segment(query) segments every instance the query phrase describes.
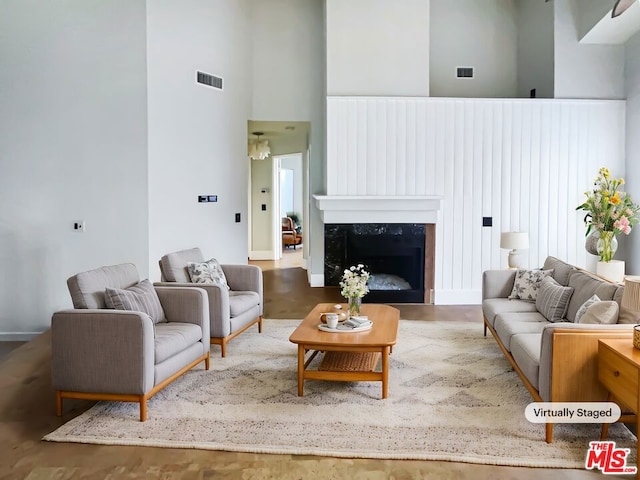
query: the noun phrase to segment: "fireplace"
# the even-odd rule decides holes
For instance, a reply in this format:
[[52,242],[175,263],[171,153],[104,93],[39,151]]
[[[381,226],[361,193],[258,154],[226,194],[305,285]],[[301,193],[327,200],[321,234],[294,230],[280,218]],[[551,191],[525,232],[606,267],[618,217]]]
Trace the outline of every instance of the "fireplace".
[[427,269],[429,265],[433,265],[433,225],[404,223],[363,223],[359,224],[325,224],[325,285],[338,286],[344,269],[353,265],[364,264],[371,274],[369,284],[370,292],[363,300],[370,303],[429,303],[429,296],[433,283],[433,268]]
[[436,225],[439,221],[442,196],[404,196],[400,195],[360,196],[331,195],[313,195],[324,225],[324,270],[321,281],[311,286],[338,285],[344,269],[359,263],[366,265],[379,281],[373,290],[363,298],[365,302],[394,303],[434,303],[434,293],[436,252]]

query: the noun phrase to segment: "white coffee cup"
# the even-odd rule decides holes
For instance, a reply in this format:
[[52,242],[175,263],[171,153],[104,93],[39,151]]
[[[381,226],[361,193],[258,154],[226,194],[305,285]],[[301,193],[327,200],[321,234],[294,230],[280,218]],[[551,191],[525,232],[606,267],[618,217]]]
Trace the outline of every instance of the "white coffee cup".
[[338,323],[338,314],[332,313],[327,313],[325,319],[326,317],[326,322],[328,327],[334,329],[337,327]]

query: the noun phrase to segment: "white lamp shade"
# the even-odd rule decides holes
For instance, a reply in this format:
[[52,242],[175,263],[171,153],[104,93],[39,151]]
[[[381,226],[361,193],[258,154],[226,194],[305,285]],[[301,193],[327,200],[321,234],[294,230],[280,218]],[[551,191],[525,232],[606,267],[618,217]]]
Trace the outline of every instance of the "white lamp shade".
[[529,239],[528,232],[502,232],[501,235],[500,248],[505,249],[529,249]]

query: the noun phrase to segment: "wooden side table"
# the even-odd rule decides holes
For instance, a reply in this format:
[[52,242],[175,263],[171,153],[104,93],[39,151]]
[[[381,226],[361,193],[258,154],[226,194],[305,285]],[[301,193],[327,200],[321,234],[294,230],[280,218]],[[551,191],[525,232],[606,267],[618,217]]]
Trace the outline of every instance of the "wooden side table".
[[[627,423],[635,422],[640,433],[640,424],[639,420],[640,404],[639,386],[640,382],[640,350],[633,348],[632,337],[622,339],[599,339],[598,344],[598,379],[609,392],[609,400],[618,403],[622,411],[630,411],[634,415],[622,415],[619,421]],[[603,424],[601,439],[605,441],[609,424]],[[640,470],[639,468],[636,478],[640,479]]]

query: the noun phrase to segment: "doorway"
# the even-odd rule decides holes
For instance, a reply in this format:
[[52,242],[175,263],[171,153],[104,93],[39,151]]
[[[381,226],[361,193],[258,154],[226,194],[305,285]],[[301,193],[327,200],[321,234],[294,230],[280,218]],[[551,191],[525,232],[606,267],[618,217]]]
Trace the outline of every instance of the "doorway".
[[[306,269],[306,259],[308,250],[307,233],[309,227],[306,221],[308,215],[309,193],[308,183],[310,122],[258,122],[250,121],[248,125],[249,141],[253,140],[252,132],[261,132],[260,139],[268,142],[271,153],[267,158],[250,160],[249,197],[249,224],[248,232],[250,249],[249,260],[282,262],[281,268],[301,267]],[[284,246],[282,238],[282,218],[290,216],[294,218],[303,242],[293,248]]]

